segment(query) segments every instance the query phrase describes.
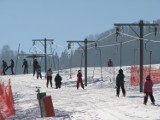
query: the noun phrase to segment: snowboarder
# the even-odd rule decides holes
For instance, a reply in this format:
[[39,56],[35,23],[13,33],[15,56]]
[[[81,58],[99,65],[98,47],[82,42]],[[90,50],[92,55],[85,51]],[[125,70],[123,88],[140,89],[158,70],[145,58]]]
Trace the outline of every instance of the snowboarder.
[[152,87],[153,87],[153,83],[149,74],[146,78],[146,82],[144,84],[144,102],[145,106],[148,100],[148,96],[150,96],[150,99],[153,105],[155,104],[155,99],[154,99]]
[[11,65],[7,67],[7,69],[10,68],[11,70],[11,74],[14,75],[13,69],[14,67],[14,63],[13,59],[9,60],[11,61]]
[[78,70],[77,79],[77,89],[79,89],[79,84],[81,84],[81,86],[84,90],[84,87],[82,79],[82,75],[81,70]]
[[118,98],[120,93],[120,87],[122,90],[123,96],[127,95],[126,94],[126,92],[124,86],[124,80],[125,76],[124,76],[122,68],[121,70],[120,68],[119,73],[116,78],[116,82],[117,94]]
[[2,66],[1,67],[3,71],[3,75],[6,75],[6,71],[8,68],[6,61],[2,60]]
[[24,65],[24,69],[23,73],[26,74],[27,73],[28,75],[28,63],[26,59],[24,59],[23,62],[22,68]]
[[108,67],[113,67],[113,63],[111,59],[109,59],[108,63]]
[[50,81],[50,85],[52,88],[52,76],[53,72],[52,72],[51,68],[49,68],[46,73],[46,76],[45,76],[47,80],[46,87],[47,85],[47,89]]
[[33,64],[33,76],[34,76],[37,69],[37,67],[39,64],[37,60],[38,59],[34,59]]
[[37,79],[39,79],[39,76],[42,80],[41,68],[42,67],[38,64],[36,68],[37,74]]
[[56,89],[61,88],[61,87],[62,82],[61,84],[62,78],[58,73],[55,78],[55,81]]

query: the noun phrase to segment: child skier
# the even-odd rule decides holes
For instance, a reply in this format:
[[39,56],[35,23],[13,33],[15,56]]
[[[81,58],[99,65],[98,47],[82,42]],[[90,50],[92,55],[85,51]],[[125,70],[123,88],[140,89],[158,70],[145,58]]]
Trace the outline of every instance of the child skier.
[[78,70],[77,79],[77,90],[79,88],[79,84],[81,84],[81,86],[84,90],[84,87],[82,79],[82,75],[81,70]]
[[150,99],[153,105],[155,104],[155,99],[154,99],[152,87],[153,87],[153,83],[149,74],[146,78],[146,82],[144,84],[144,95],[145,93],[144,98],[144,102],[145,106],[148,100],[148,96],[150,96]]

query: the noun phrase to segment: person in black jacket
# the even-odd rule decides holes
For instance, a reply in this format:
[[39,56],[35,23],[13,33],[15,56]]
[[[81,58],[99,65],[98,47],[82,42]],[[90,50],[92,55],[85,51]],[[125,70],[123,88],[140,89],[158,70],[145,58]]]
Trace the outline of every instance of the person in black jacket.
[[1,67],[3,71],[3,75],[6,75],[6,71],[8,68],[6,61],[2,60],[2,66]]
[[33,76],[34,76],[37,69],[37,67],[39,64],[37,60],[38,59],[34,59],[33,64]]
[[42,80],[41,68],[42,67],[38,64],[36,67],[37,75],[37,79],[39,79],[39,76]]
[[62,78],[58,73],[55,78],[55,81],[56,89],[61,88],[61,87],[62,82],[61,84]]
[[124,86],[124,80],[125,76],[124,76],[122,68],[121,70],[120,68],[119,73],[116,78],[116,85],[117,91],[117,95],[119,98],[120,88],[122,89],[123,96],[127,95],[126,94],[126,92]]
[[13,59],[9,60],[11,61],[11,65],[7,67],[9,68],[6,69],[10,68],[11,70],[11,74],[14,75],[13,69],[14,67],[14,63]]
[[27,73],[28,75],[28,63],[26,59],[24,59],[23,62],[22,68],[24,65],[24,69],[23,73],[26,74]]

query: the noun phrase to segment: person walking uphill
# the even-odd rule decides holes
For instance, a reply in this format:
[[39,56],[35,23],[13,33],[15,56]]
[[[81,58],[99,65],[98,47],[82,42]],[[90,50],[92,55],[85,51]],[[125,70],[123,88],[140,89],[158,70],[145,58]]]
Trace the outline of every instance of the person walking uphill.
[[145,93],[144,98],[144,102],[145,106],[148,100],[148,96],[150,96],[150,99],[153,105],[155,104],[155,99],[154,99],[152,87],[153,87],[153,83],[149,74],[146,78],[146,82],[144,84],[144,95]]
[[2,66],[1,67],[3,71],[3,75],[6,75],[6,71],[8,68],[6,61],[2,60]]
[[126,92],[124,86],[124,80],[125,76],[124,76],[122,68],[121,70],[120,68],[119,73],[116,78],[116,83],[117,93],[116,93],[119,98],[120,90],[121,87],[123,95],[124,97],[126,94]]
[[26,59],[24,59],[23,62],[22,68],[24,65],[24,69],[23,73],[26,74],[27,73],[28,75],[28,63]]
[[42,80],[41,68],[42,67],[38,64],[36,69],[37,73],[37,79],[39,79],[39,76]]
[[33,64],[33,76],[34,76],[37,69],[37,67],[39,64],[37,60],[38,59],[34,59]]
[[9,60],[11,61],[11,65],[7,67],[11,69],[11,74],[14,75],[13,69],[14,67],[14,63],[13,59]]
[[50,85],[52,88],[52,76],[53,72],[52,72],[51,68],[49,68],[46,73],[46,77],[47,81],[46,85],[48,89],[48,85],[50,81]]
[[84,87],[82,79],[82,75],[81,70],[78,70],[77,79],[77,89],[79,89],[79,84],[81,84],[81,86],[84,90]]
[[62,78],[58,73],[55,78],[55,81],[56,89],[61,88],[61,87],[62,82],[61,84]]

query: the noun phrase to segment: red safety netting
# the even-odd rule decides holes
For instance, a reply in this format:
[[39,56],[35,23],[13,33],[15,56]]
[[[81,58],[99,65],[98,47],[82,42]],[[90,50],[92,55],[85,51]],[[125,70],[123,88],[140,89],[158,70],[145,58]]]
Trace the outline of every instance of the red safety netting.
[[[143,67],[143,84],[145,81],[145,79],[148,74],[149,76],[149,71],[150,73],[151,78],[154,83],[156,82],[160,82],[160,69],[153,68],[149,69],[149,67]],[[130,82],[131,86],[138,86],[139,85],[140,75],[140,71],[138,66],[133,66],[131,67],[131,71]]]

